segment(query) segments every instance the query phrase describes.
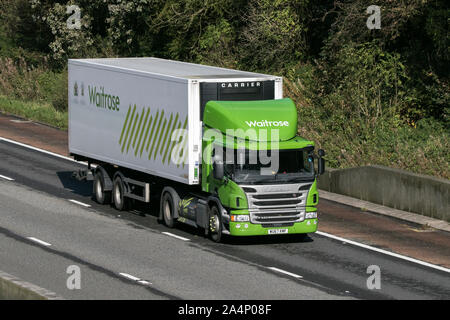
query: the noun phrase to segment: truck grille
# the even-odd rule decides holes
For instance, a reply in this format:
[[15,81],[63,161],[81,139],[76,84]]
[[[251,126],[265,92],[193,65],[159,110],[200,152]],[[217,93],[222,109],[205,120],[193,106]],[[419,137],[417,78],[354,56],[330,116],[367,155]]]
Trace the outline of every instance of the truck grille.
[[280,212],[274,212],[276,211],[268,212],[260,211],[262,212],[254,212],[252,215],[252,219],[254,223],[282,223],[295,222],[301,218],[301,212],[294,212],[296,211],[288,212],[284,211]]
[[305,210],[306,200],[310,184],[269,185],[252,185],[251,188],[256,192],[246,192],[249,207],[250,219],[252,223],[267,225],[274,224],[280,224],[299,222],[303,221],[305,217]]

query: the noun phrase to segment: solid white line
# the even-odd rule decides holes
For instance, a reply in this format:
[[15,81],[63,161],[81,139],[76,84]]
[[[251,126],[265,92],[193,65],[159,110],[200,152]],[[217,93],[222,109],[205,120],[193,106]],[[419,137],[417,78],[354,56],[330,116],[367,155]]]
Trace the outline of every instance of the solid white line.
[[86,207],[91,207],[91,205],[83,203],[84,202],[75,201],[77,200],[70,199],[69,201],[76,204]]
[[7,177],[3,175],[0,175],[0,178],[10,181],[14,181],[14,179]]
[[190,239],[179,236],[168,232],[163,232],[161,233],[178,239],[185,241],[190,241]]
[[392,252],[367,245],[354,241],[323,232],[317,231],[316,234],[326,237],[330,238],[350,244],[367,249],[373,251],[387,255],[401,259],[421,265],[445,272],[450,273],[450,269],[423,261]]
[[268,269],[281,273],[294,277],[300,279],[304,277],[301,276],[287,271],[274,267],[268,267]]
[[28,237],[26,238],[42,245],[47,246],[51,246],[51,244],[36,238],[32,237]]
[[[88,164],[85,162],[77,161],[72,158],[55,153],[42,149],[26,144],[22,143],[12,140],[6,138],[0,137],[0,141],[4,141],[30,149],[36,151],[40,152],[53,156],[66,160],[77,163],[87,166]],[[98,165],[92,164],[91,165],[92,168],[96,168],[97,166]]]
[[11,119],[13,120],[9,120],[12,122],[17,123],[30,123],[33,121],[29,120],[22,120],[16,119],[18,120],[14,119]]
[[60,158],[74,162],[80,163],[69,157],[63,156],[59,154],[55,153],[42,149],[26,144],[22,143],[12,140],[6,138],[0,137],[0,141],[1,140],[14,144],[27,148],[44,153]]

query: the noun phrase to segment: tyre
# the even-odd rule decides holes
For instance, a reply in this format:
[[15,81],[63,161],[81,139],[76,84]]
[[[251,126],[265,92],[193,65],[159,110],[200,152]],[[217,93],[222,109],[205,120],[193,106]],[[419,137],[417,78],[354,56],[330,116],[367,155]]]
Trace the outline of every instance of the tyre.
[[117,210],[122,211],[127,209],[128,199],[124,196],[125,190],[124,182],[123,181],[121,176],[117,175],[114,180],[113,185],[113,189],[112,193],[113,197],[113,201],[114,205]]
[[99,170],[95,173],[93,187],[93,191],[95,198],[96,202],[100,204],[106,204],[111,203],[111,191],[105,191],[105,180],[102,171]]
[[168,228],[173,228],[175,224],[174,214],[174,211],[176,207],[172,196],[170,193],[166,191],[161,198],[161,208],[164,222]]
[[209,231],[209,232],[211,239],[215,242],[220,242],[222,239],[222,218],[218,208],[215,205],[210,208]]

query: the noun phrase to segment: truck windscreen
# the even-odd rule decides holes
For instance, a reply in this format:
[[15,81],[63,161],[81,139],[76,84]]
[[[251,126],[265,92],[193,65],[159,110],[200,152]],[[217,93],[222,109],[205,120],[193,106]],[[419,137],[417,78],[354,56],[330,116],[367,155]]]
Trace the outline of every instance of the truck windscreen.
[[225,168],[225,174],[235,182],[241,184],[283,183],[292,183],[314,179],[315,172],[314,171],[313,148],[306,148],[308,149],[280,150],[272,154],[270,150],[266,151],[232,150],[224,150]]

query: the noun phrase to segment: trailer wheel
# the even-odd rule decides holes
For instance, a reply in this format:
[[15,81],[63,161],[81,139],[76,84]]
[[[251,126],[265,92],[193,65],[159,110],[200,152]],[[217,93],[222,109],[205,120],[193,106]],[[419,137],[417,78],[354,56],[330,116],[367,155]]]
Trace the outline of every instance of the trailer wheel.
[[116,209],[120,211],[126,210],[127,206],[128,200],[124,195],[125,191],[125,187],[121,176],[117,175],[114,180],[113,187],[113,202]]
[[173,199],[170,193],[171,192],[165,192],[162,197],[161,200],[161,207],[163,218],[165,223],[169,228],[173,228],[175,223],[174,217],[174,213],[175,207]]
[[220,242],[222,239],[222,221],[220,212],[216,205],[214,205],[210,208],[209,223],[209,233],[211,237],[211,239],[215,242]]
[[111,191],[105,191],[105,180],[103,174],[99,169],[95,174],[93,186],[93,192],[95,196],[95,200],[100,204],[106,204],[111,203]]

